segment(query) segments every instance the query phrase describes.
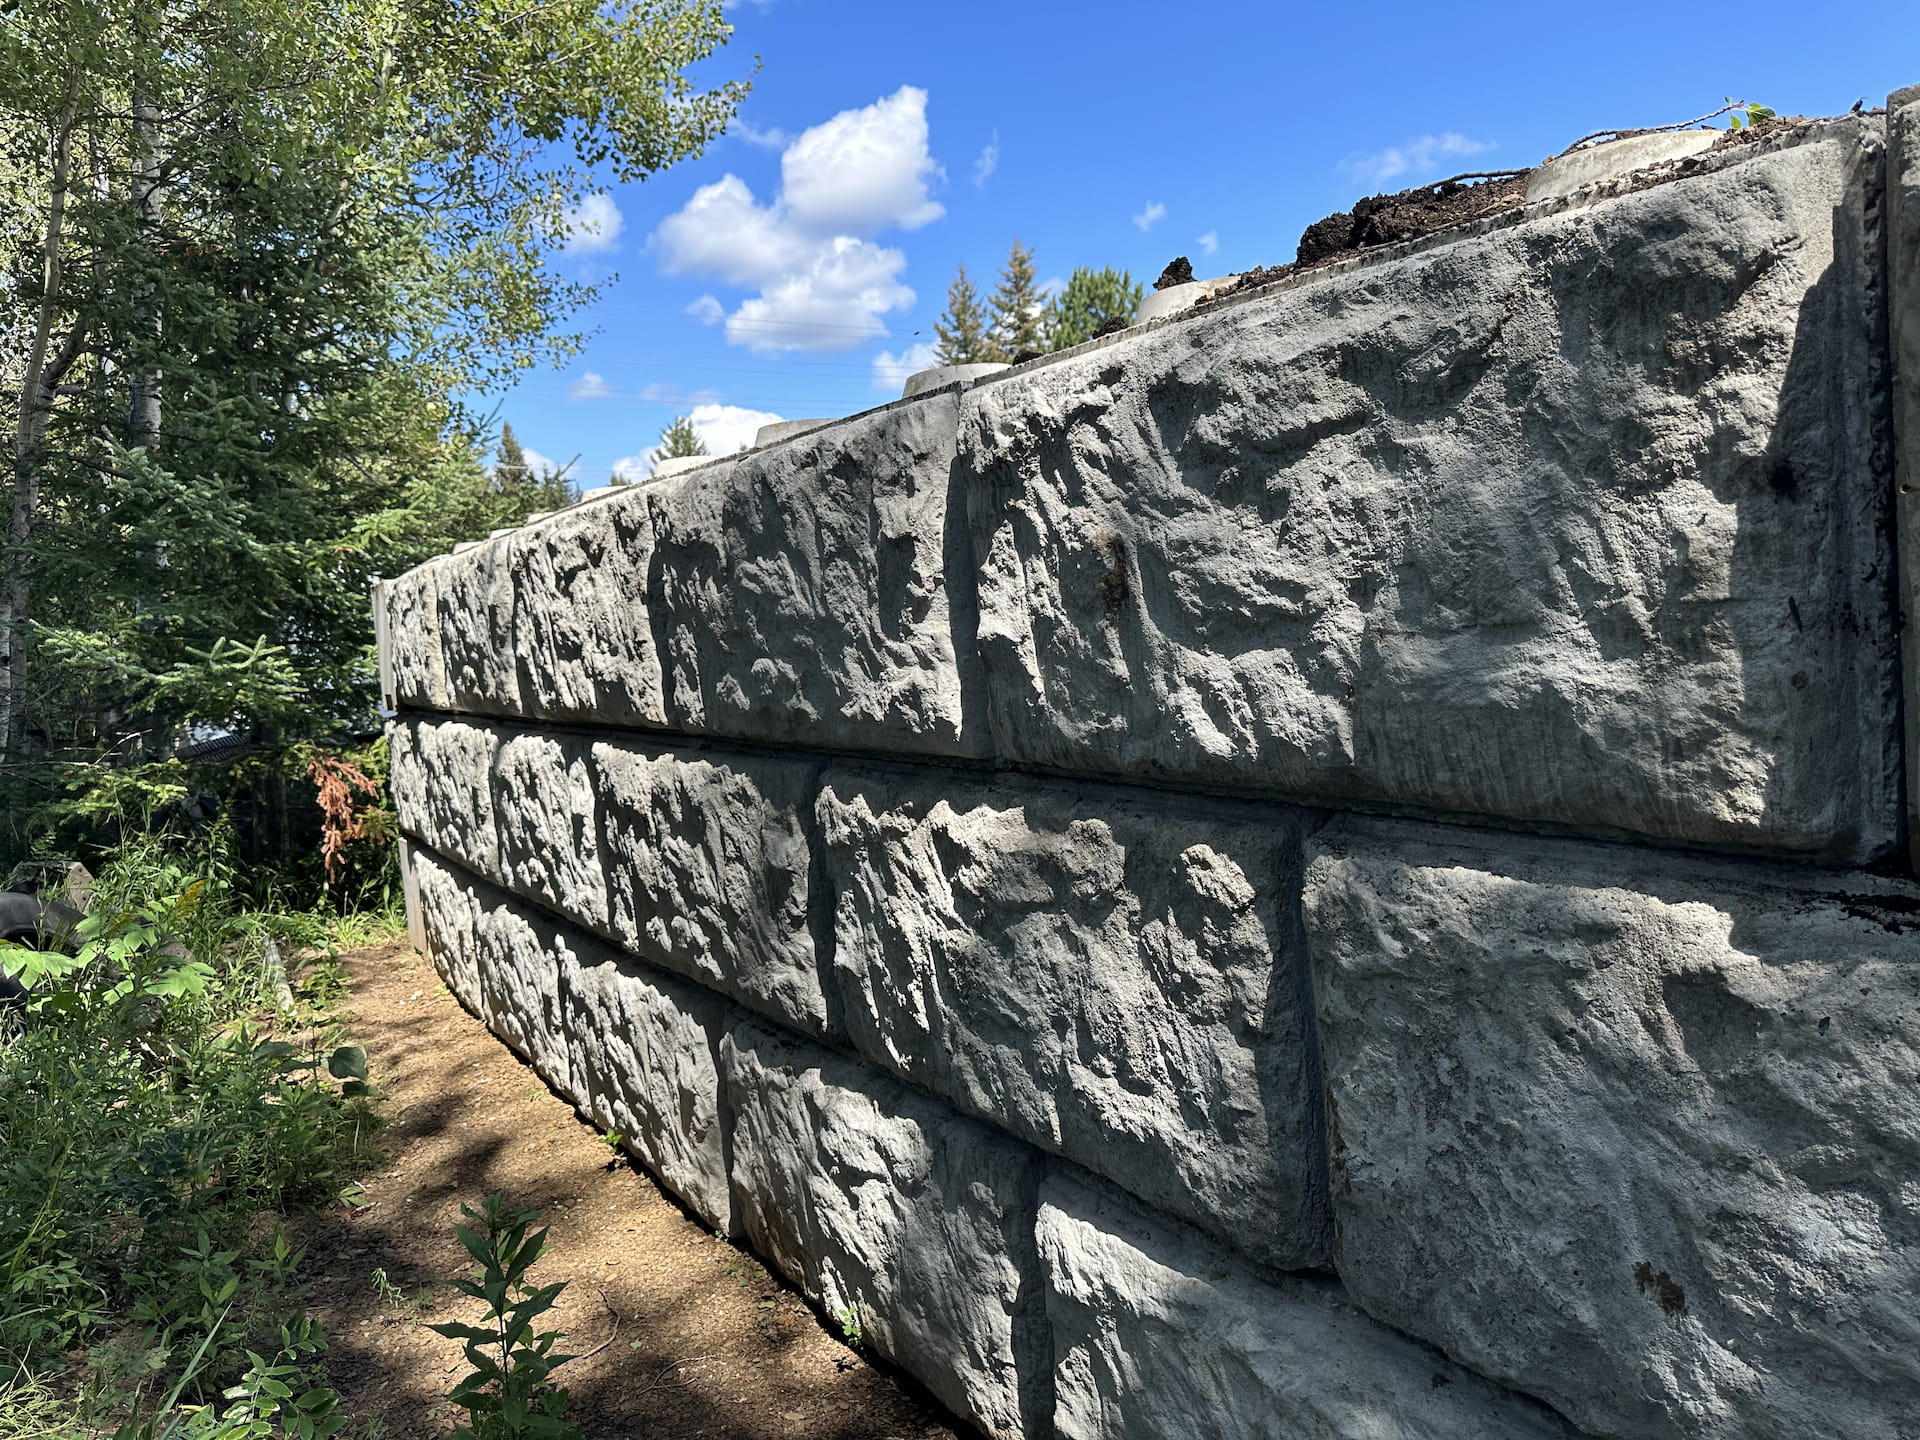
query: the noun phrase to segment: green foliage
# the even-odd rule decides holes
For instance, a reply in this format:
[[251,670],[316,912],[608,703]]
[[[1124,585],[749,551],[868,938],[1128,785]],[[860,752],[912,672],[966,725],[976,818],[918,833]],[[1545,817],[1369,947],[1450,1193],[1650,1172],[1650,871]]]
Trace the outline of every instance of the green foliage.
[[946,309],[934,326],[937,339],[935,354],[939,365],[951,365],[990,362],[999,357],[988,331],[987,317],[963,263],[949,288]]
[[679,416],[662,433],[660,445],[650,453],[649,458],[655,465],[664,459],[705,456],[710,452],[694,429],[690,416]]
[[840,1327],[843,1339],[850,1349],[859,1350],[864,1342],[864,1334],[857,1308],[850,1304],[836,1311],[836,1319]]
[[233,912],[230,889],[218,873],[191,875],[146,843],[103,869],[71,953],[7,947],[0,966],[34,987],[27,1012],[0,1046],[0,1383],[31,1384],[76,1348],[92,1347],[95,1366],[133,1379],[139,1392],[205,1402],[242,1372],[257,1338],[274,1334],[296,1293],[300,1252],[256,1217],[338,1198],[362,1158],[374,1117],[367,1108],[364,1054],[328,1044],[318,1029],[305,1044],[261,1036],[243,1017],[260,996],[259,921]]
[[1053,303],[1046,324],[1046,350],[1057,351],[1085,342],[1112,326],[1131,324],[1145,293],[1143,285],[1133,282],[1127,271],[1076,267]]
[[[10,9],[0,32],[0,203],[0,423],[10,438],[10,533],[0,559],[0,847],[15,856],[42,842],[99,844],[165,810],[244,813],[254,861],[277,867],[295,852],[292,744],[365,733],[374,724],[369,581],[566,497],[565,481],[484,462],[480,426],[457,402],[576,349],[565,323],[592,294],[547,263],[566,237],[569,213],[608,176],[633,181],[702,149],[737,106],[743,87],[698,88],[684,77],[730,33],[716,5],[687,0],[567,0],[491,7],[441,0],[60,0]],[[180,748],[227,733],[244,747],[240,764],[200,764]]]
[[1763,121],[1776,118],[1776,112],[1769,107],[1749,102],[1738,102],[1727,96],[1727,103],[1730,108],[1730,129],[1735,131],[1758,124]]
[[456,1234],[479,1268],[476,1278],[461,1278],[452,1282],[461,1293],[484,1302],[487,1308],[481,1324],[441,1323],[428,1327],[443,1336],[461,1341],[470,1372],[458,1382],[448,1398],[469,1412],[469,1423],[454,1430],[455,1440],[578,1440],[579,1432],[564,1421],[569,1392],[548,1382],[553,1371],[574,1357],[552,1353],[562,1336],[557,1332],[534,1333],[534,1322],[553,1306],[565,1283],[534,1287],[526,1283],[527,1272],[543,1251],[548,1230],[528,1231],[539,1218],[537,1211],[508,1208],[502,1193],[487,1196],[479,1211],[463,1204],[464,1217],[483,1222],[480,1230],[457,1226]]
[[995,360],[1010,361],[1017,355],[1042,352],[1046,349],[1045,328],[1047,307],[1037,285],[1031,248],[1023,246],[1017,239],[1012,242],[997,286],[990,301],[992,315],[990,334]]

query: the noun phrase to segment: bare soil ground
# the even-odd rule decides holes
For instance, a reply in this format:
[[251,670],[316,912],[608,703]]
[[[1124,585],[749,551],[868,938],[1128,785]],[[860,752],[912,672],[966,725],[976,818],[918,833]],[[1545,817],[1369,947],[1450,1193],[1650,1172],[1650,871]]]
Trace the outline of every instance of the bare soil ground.
[[[748,1253],[712,1236],[649,1177],[611,1152],[537,1076],[458,1005],[424,959],[402,943],[348,953],[348,1038],[364,1047],[392,1124],[381,1136],[386,1161],[366,1179],[364,1208],[316,1217],[302,1229],[313,1283],[311,1306],[332,1336],[331,1374],[357,1429],[378,1417],[390,1440],[444,1435],[456,1420],[443,1396],[465,1370],[457,1343],[435,1335],[421,1323],[467,1317],[475,1307],[443,1284],[471,1265],[452,1234],[462,1206],[500,1189],[515,1203],[541,1208],[553,1233],[531,1277],[536,1283],[569,1282],[548,1320],[568,1336],[561,1349],[583,1356],[556,1375],[574,1393],[572,1416],[587,1436],[695,1440],[956,1440],[958,1425],[908,1379],[869,1363]],[[403,1298],[381,1298],[376,1269]]]

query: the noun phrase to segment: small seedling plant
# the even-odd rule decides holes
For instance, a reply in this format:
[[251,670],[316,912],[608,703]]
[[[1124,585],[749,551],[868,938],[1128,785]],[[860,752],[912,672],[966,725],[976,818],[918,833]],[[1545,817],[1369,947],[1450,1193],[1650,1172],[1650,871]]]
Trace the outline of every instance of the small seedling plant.
[[575,1357],[554,1353],[560,1332],[534,1332],[535,1321],[550,1309],[565,1288],[565,1282],[535,1287],[525,1277],[544,1249],[548,1230],[530,1228],[540,1219],[537,1210],[510,1209],[502,1193],[487,1196],[478,1210],[463,1204],[462,1215],[478,1227],[458,1226],[455,1233],[478,1267],[476,1276],[454,1279],[454,1288],[488,1307],[479,1324],[439,1323],[428,1327],[444,1337],[460,1340],[471,1371],[450,1391],[450,1401],[468,1412],[468,1423],[452,1432],[457,1440],[578,1440],[580,1432],[564,1420],[569,1397],[565,1388],[549,1383],[552,1372]]

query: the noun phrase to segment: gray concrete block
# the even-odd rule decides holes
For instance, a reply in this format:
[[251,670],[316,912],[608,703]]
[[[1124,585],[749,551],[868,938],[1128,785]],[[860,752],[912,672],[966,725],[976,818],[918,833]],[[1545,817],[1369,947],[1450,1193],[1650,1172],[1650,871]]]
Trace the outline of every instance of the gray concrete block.
[[832,1035],[810,924],[812,850],[808,830],[819,766],[806,761],[776,757],[687,753],[611,738],[592,745],[610,891],[610,935],[630,952],[701,982],[776,1020],[815,1035]]
[[493,763],[491,790],[499,857],[497,868],[488,872],[508,888],[603,934],[608,928],[608,885],[590,752],[593,741],[583,736],[528,730],[504,730]]
[[384,626],[384,671],[390,678],[391,700],[395,707],[448,709],[448,689],[440,646],[436,565],[430,561],[381,586],[386,615]]
[[627,1149],[714,1229],[735,1235],[717,1052],[732,1007],[699,986],[674,979],[577,933],[571,936],[560,968],[565,1027],[572,1046],[571,1069],[574,1099],[597,1127],[620,1134]]
[[970,647],[954,643],[955,607],[970,615],[970,575],[961,574],[965,596],[950,594],[949,569],[963,567],[964,546],[950,556],[948,508],[955,416],[955,397],[948,395],[850,420],[646,489],[653,513],[667,708],[673,729],[751,739],[946,754],[977,753],[983,742],[963,716],[963,667],[974,664]]
[[389,723],[390,785],[400,826],[445,856],[486,877],[499,879],[501,870],[493,801],[493,770],[501,732],[489,722],[408,717]]
[[1606,180],[1673,163],[1710,150],[1724,131],[1694,129],[1633,136],[1580,149],[1555,158],[1536,168],[1528,178],[1525,197],[1528,203],[1563,197]]
[[1036,1153],[912,1093],[897,1081],[863,1063],[743,1020],[722,1045],[728,1101],[733,1116],[732,1159],[736,1211],[752,1244],[830,1314],[851,1308],[868,1342],[925,1384],[940,1400],[995,1440],[1038,1434],[1051,1407],[1048,1349],[1033,1231],[1042,1158]]
[[1920,965],[1917,889],[1854,874],[1823,893],[1793,871],[1353,819],[1315,839],[1305,902],[1318,986],[1341,1274],[1365,1309],[1492,1377],[1539,1396],[1599,1436],[1801,1440],[1920,1436]]
[[1896,644],[1876,340],[1883,310],[1869,199],[1881,171],[1874,123],[1861,120],[1709,173],[1291,286],[964,393],[959,451],[970,473],[991,726],[1004,757],[1051,767],[1411,806],[1856,860],[1883,855],[1899,838]]
[[510,532],[464,548],[434,562],[439,644],[446,685],[446,708],[467,713],[514,715],[522,711],[514,643],[514,552],[518,535]]
[[457,999],[476,1012],[482,1007],[477,965],[478,945],[476,937],[479,911],[470,876],[428,849],[413,847],[409,855],[417,892],[423,939],[422,952]]
[[569,1030],[563,1013],[560,989],[563,963],[573,950],[568,931],[506,892],[473,878],[467,879],[475,909],[473,968],[477,994],[469,1001],[492,1032],[527,1059],[542,1078],[563,1094],[575,1094]]
[[602,503],[571,508],[519,533],[512,545],[513,632],[520,704],[529,717],[660,728],[666,724],[659,660],[647,597],[653,535],[644,491],[636,485]]
[[1920,85],[1894,92],[1887,104],[1886,202],[1889,323],[1895,436],[1896,510],[1903,610],[1908,622],[1904,628],[1906,751],[1910,864],[1920,870],[1920,680],[1920,549]]
[[860,1052],[970,1112],[1104,1175],[1150,1203],[1210,1230],[1263,1262],[1288,1269],[1324,1264],[1330,1256],[1323,1131],[1303,949],[1297,927],[1302,812],[1213,804],[1123,790],[836,768],[828,773],[818,806],[827,873],[835,899],[833,956],[847,1035]]
[[1104,1191],[1057,1173],[1044,1183],[1037,1233],[1054,1344],[1056,1399],[1053,1434],[1060,1440],[1521,1440],[1573,1440],[1570,1428],[1539,1404],[1495,1387],[1358,1312],[1331,1283],[1302,1279],[1266,1281],[1229,1256]]

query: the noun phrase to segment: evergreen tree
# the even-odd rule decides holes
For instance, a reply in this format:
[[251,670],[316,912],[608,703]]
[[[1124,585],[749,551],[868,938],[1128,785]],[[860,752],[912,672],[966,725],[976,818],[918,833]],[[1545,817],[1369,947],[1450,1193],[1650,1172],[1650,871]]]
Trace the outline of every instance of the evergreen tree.
[[967,274],[965,265],[961,264],[948,292],[946,312],[934,323],[937,340],[935,358],[942,366],[987,362],[999,358],[989,336],[986,317],[977,294]]
[[1036,283],[1032,250],[1016,240],[1012,244],[997,287],[991,299],[992,315],[991,342],[1000,353],[993,358],[1008,361],[1021,354],[1046,350],[1043,323],[1046,307]]
[[660,445],[649,453],[649,459],[656,467],[663,459],[706,456],[710,453],[694,428],[690,416],[678,416],[662,433]]
[[487,529],[519,524],[527,514],[557,509],[571,501],[573,488],[565,476],[570,465],[557,469],[532,466],[508,423],[504,423],[496,451],[496,462],[491,472],[491,491],[498,501],[498,511],[507,517],[493,522]]
[[1132,281],[1128,272],[1105,268],[1097,271],[1078,266],[1050,308],[1046,326],[1046,349],[1055,352],[1095,337],[1116,323],[1131,324],[1144,294],[1144,287]]

